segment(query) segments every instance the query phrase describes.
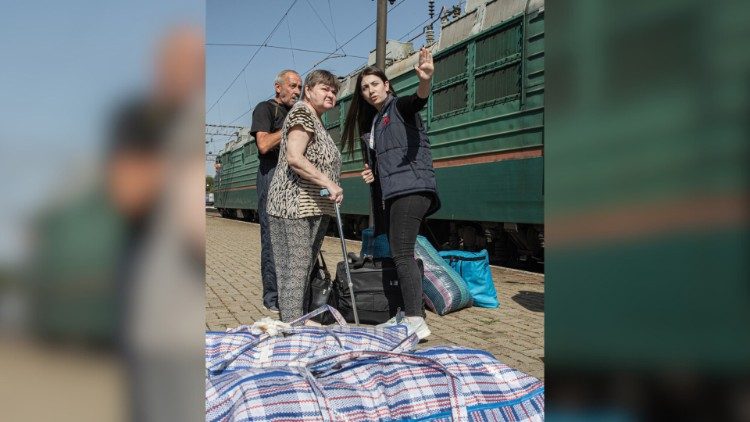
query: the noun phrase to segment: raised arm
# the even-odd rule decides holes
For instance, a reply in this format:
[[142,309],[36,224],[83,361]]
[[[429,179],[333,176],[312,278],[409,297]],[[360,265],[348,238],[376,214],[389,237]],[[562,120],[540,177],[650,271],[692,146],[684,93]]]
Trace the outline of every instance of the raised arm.
[[416,72],[419,80],[419,84],[416,93],[421,98],[429,98],[431,81],[434,70],[433,58],[429,50],[424,47],[422,47],[419,53],[419,60],[418,64],[414,66]]

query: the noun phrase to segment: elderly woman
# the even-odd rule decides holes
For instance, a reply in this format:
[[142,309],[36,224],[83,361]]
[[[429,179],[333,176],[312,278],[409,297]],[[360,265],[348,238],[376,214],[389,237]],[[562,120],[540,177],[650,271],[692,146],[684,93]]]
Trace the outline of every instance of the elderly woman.
[[[324,70],[315,70],[305,78],[301,99],[290,110],[283,125],[278,166],[270,186],[267,202],[272,250],[277,272],[280,316],[282,321],[289,322],[303,315],[304,295],[315,258],[319,252],[328,225],[329,217],[335,213],[333,202],[342,203],[343,191],[339,184],[341,157],[339,150],[320,120],[322,114],[335,106],[339,82],[334,75]],[[327,197],[320,197],[320,188],[326,188],[331,194]]]

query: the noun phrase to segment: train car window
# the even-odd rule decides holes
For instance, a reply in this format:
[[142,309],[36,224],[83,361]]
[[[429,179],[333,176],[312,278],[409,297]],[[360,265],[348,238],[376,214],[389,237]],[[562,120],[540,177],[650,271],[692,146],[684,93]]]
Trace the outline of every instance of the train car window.
[[480,104],[518,94],[520,92],[521,70],[520,64],[514,64],[509,66],[488,72],[475,78],[475,103]]
[[438,116],[465,109],[467,102],[467,84],[465,81],[439,90],[434,91],[432,98],[433,102],[433,115]]
[[476,67],[478,68],[499,61],[508,60],[512,60],[514,55],[520,55],[522,46],[521,44],[522,34],[520,22],[519,23],[481,39],[476,42]]
[[465,74],[467,65],[466,62],[466,48],[464,48],[435,60],[435,73],[433,79],[433,83],[438,84],[449,80]]
[[435,61],[435,73],[433,79],[433,83],[431,99],[432,103],[432,117],[438,119],[462,112],[467,109],[468,96],[467,69],[467,45],[459,49],[437,58]]
[[521,63],[523,32],[520,18],[506,25],[496,31],[477,40],[475,44],[474,101],[474,107],[482,107],[519,98],[521,93],[522,71]]

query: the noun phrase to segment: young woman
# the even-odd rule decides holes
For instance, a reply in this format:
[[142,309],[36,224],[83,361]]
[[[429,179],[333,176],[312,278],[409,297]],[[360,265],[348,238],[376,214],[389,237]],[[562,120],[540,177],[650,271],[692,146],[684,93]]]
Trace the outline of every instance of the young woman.
[[[357,78],[357,89],[346,118],[343,132],[347,151],[351,154],[354,149],[355,138],[360,140],[365,161],[365,169],[362,173],[363,180],[371,186],[372,200],[375,219],[375,235],[386,233],[398,276],[404,302],[406,318],[404,322],[410,333],[415,331],[421,340],[431,334],[424,320],[421,275],[414,257],[414,249],[421,222],[440,207],[432,161],[430,146],[423,123],[418,113],[427,104],[434,67],[431,53],[422,47],[415,70],[420,83],[415,94],[398,98],[394,95],[389,82],[383,71],[373,66],[365,68]],[[395,324],[395,318],[384,324]]]
[[[335,106],[338,84],[336,77],[328,71],[317,70],[310,73],[305,79],[301,101],[297,102],[289,111],[283,126],[278,165],[270,185],[267,202],[272,250],[277,275],[280,317],[282,321],[289,322],[303,315],[305,289],[314,261],[321,247],[330,216],[335,214],[332,200],[340,204],[343,200],[343,191],[339,184],[341,164],[341,155],[335,143],[320,121],[321,114]],[[327,199],[320,196],[320,188],[327,188],[331,194]]]

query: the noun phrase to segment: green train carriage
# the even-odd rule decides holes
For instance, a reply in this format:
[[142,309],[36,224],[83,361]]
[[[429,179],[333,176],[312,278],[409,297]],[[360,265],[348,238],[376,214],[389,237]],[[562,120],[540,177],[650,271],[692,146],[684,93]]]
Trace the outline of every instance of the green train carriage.
[[222,165],[215,177],[214,184],[214,205],[219,211],[223,217],[234,217],[246,219],[255,219],[257,207],[256,180],[259,162],[257,156],[258,151],[254,139],[250,137],[248,127],[237,132],[237,139],[228,143],[216,159]]
[[[442,208],[427,220],[424,234],[439,246],[489,249],[493,262],[511,264],[516,261],[543,262],[544,11],[542,2],[503,2],[496,0],[480,6],[443,26],[440,41],[432,47],[435,69],[430,100],[421,114],[428,130]],[[257,169],[257,148],[249,135],[241,133],[237,141],[227,147],[220,157],[223,166],[215,197],[216,205],[223,215],[254,218],[258,203],[254,185]],[[352,156],[344,155],[341,184],[347,197],[342,207],[348,236],[356,236],[366,224],[369,211],[369,189],[360,178],[363,162],[358,148]],[[387,66],[386,72],[397,95],[415,93],[418,81],[413,69],[418,54],[414,53]],[[343,123],[356,81],[356,71],[343,80],[337,106],[323,115],[323,122],[335,140],[340,141]]]

